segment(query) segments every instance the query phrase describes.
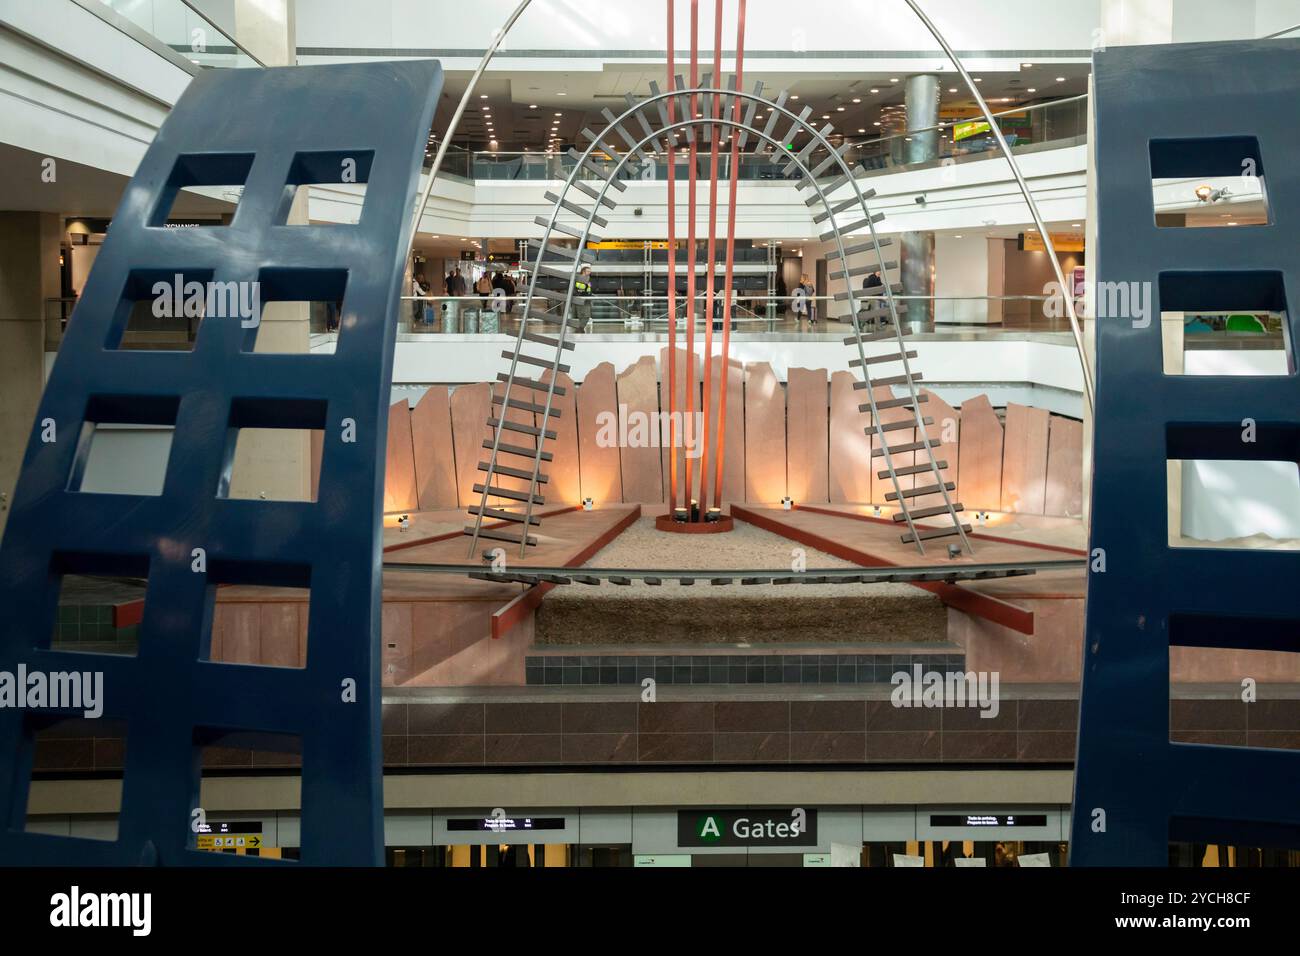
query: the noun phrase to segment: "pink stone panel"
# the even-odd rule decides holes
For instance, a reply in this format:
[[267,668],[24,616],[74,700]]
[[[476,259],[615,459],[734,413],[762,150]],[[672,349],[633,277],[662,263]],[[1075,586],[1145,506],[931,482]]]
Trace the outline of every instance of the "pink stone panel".
[[382,645],[381,659],[382,665],[382,682],[384,686],[400,685],[410,679],[412,666],[412,604],[405,602],[385,602],[382,609],[381,623]]
[[404,399],[390,406],[387,440],[384,500],[384,510],[388,513],[418,509],[410,414],[408,402]]
[[1001,510],[1003,427],[987,396],[980,395],[967,399],[961,406],[960,458],[958,496],[968,511],[983,510]]
[[[686,467],[690,466],[691,497],[699,498],[700,443],[702,386],[703,370],[701,358],[697,352],[688,364],[689,353],[683,348],[676,348],[676,404],[669,404],[668,350],[665,346],[659,354],[661,408],[665,412],[676,410],[676,440],[680,449],[677,454],[677,501],[683,501],[687,479]],[[672,434],[661,438],[661,464],[664,488],[664,501],[668,500],[671,488],[669,446],[672,441]],[[685,410],[687,370],[691,369],[694,414],[688,417]],[[739,391],[743,396],[743,366],[738,364],[742,378]],[[743,459],[738,468],[743,481]],[[689,456],[688,449],[695,449]]]
[[[529,616],[500,640],[477,636],[457,642],[448,648],[449,653],[437,663],[412,679],[408,686],[519,686],[525,683],[525,653],[532,644],[534,633],[533,617]],[[478,634],[477,626],[481,616],[478,609],[465,609],[465,613],[472,616],[473,634]],[[490,631],[490,615],[496,606],[482,601],[480,606],[487,615],[484,619]]]
[[787,493],[797,503],[827,503],[829,499],[829,405],[828,374],[825,369],[789,368],[788,373],[787,396]]
[[[947,467],[939,469],[944,482],[957,482],[959,473],[959,441],[960,415],[953,407],[929,390],[923,389],[919,392],[927,399],[921,406],[923,417],[933,419],[933,423],[924,429],[931,444],[935,460],[947,463]],[[943,494],[936,493],[917,497],[909,501],[909,508],[919,509],[944,505]],[[923,474],[917,478],[921,485],[935,484],[933,474]],[[949,499],[954,505],[960,500],[955,490],[949,492]],[[944,524],[944,520],[938,520],[937,524]]]
[[856,377],[849,371],[838,371],[831,374],[829,452],[829,498],[832,503],[866,503],[871,501],[871,441],[864,431],[869,421],[869,416],[857,410],[864,394],[852,387]]
[[973,671],[997,672],[1001,682],[1077,683],[1081,677],[1084,601],[1078,598],[1033,599],[1017,597],[1012,602],[1034,613],[1034,634],[1026,635],[987,620],[949,608],[949,637],[965,648],[967,668]]
[[[566,394],[553,396],[552,408],[559,413],[559,418],[551,416],[548,428],[557,433],[557,439],[548,441],[545,447],[554,457],[552,461],[543,463],[542,470],[549,480],[544,489],[548,507],[580,504],[583,496],[581,490],[578,427],[575,385],[567,374],[560,373],[556,381],[557,387],[564,389]],[[550,382],[550,369],[544,371],[540,379]],[[540,393],[539,403],[544,403],[544,393]]]
[[1082,515],[1083,501],[1082,459],[1083,455],[1083,426],[1081,422],[1053,414],[1050,424],[1044,514],[1078,517]]
[[1043,515],[1046,485],[1050,414],[1047,410],[1009,402],[1006,409],[1001,498],[1001,511]]
[[450,401],[457,489],[461,506],[477,505],[481,499],[480,494],[473,492],[473,485],[481,479],[476,466],[490,451],[481,447],[485,428],[491,409],[491,386],[487,383],[459,385],[452,391]]
[[308,606],[305,602],[275,602],[260,605],[259,635],[260,639],[260,663],[268,666],[299,667],[299,614],[306,615]]
[[745,461],[746,501],[755,504],[775,504],[786,495],[786,423],[785,392],[770,365],[764,362],[746,364],[745,401]]
[[257,663],[261,652],[260,629],[261,622],[260,606],[255,603],[241,603],[231,603],[226,606],[225,621],[220,660],[230,663]]
[[1224,649],[1218,648],[1170,647],[1170,679],[1174,682],[1199,683],[1230,683],[1240,686],[1243,679],[1249,677],[1257,682],[1274,683],[1300,683],[1300,656],[1292,652]]
[[617,442],[618,420],[618,403],[613,364],[604,362],[594,367],[577,390],[579,455],[582,497],[590,497],[600,505],[623,501],[620,454]]
[[227,612],[227,605],[215,601],[213,611],[210,638],[210,644],[207,659],[213,661],[224,661],[223,646],[224,635],[228,625]]
[[[729,359],[729,373],[727,377],[727,398],[722,485],[724,508],[726,502],[743,501],[744,489],[744,365],[735,359]],[[718,458],[717,436],[721,413],[720,398],[722,367],[719,354],[712,364],[710,421],[707,430],[709,435],[707,484],[709,489],[708,500],[710,506],[719,499],[716,493]]]
[[456,508],[461,504],[458,500],[455,460],[451,421],[449,389],[444,386],[433,386],[426,391],[411,413],[411,428],[418,503],[421,510],[432,510]]
[[621,413],[625,409],[626,425],[620,422],[620,449],[623,501],[627,503],[650,503],[663,501],[664,496],[661,476],[662,458],[659,446],[658,412],[659,406],[656,367],[653,357],[645,356],[617,376],[617,395]]

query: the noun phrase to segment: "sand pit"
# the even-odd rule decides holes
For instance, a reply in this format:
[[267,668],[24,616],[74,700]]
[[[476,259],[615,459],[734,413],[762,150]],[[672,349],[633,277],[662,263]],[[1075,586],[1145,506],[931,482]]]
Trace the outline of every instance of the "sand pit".
[[[947,640],[947,611],[936,596],[908,584],[714,585],[702,582],[686,587],[671,581],[657,587],[636,580],[628,586],[565,586],[552,591],[538,610],[537,644],[574,645],[744,643],[926,643]],[[794,570],[795,549],[802,548],[806,569],[852,568],[854,564],[739,521],[732,532],[715,535],[678,535],[657,531],[649,517],[641,519],[588,561],[589,568]]]

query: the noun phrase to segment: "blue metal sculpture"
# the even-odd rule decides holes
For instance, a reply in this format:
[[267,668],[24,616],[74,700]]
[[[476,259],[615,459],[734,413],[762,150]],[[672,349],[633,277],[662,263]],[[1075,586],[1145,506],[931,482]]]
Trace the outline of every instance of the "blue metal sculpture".
[[[30,439],[0,555],[0,605],[6,609],[0,670],[103,671],[106,718],[127,721],[125,765],[117,841],[103,842],[23,833],[36,725],[30,712],[0,709],[0,862],[7,864],[200,864],[253,859],[196,851],[191,812],[199,806],[199,748],[218,741],[275,750],[288,738],[300,740],[302,761],[302,862],[376,866],[382,862],[379,633],[383,460],[398,304],[421,160],[442,81],[437,61],[206,72],[194,80],[165,122],[126,191],[62,344]],[[251,323],[208,313],[189,353],[117,350],[132,304],[155,279],[178,274],[199,282],[259,283],[266,299],[343,299],[336,354],[254,354]],[[214,588],[226,582],[310,587],[308,657],[302,670],[209,661]],[[137,657],[95,656],[50,650],[62,574],[148,575]],[[324,430],[317,501],[234,500],[223,496],[235,452],[230,436],[243,427]],[[75,491],[95,422],[175,425],[164,487],[157,497],[92,494]],[[283,225],[295,187],[303,182],[368,183],[357,225]],[[177,188],[231,183],[244,186],[233,220],[223,228],[163,229]]]
[[[1164,376],[1160,312],[1246,308],[1285,311],[1288,341],[1294,350],[1300,328],[1292,301],[1300,295],[1300,171],[1293,162],[1300,149],[1294,102],[1300,83],[1300,41],[1269,41],[1114,48],[1095,56],[1098,205],[1097,296],[1122,290],[1149,303],[1144,315],[1095,308],[1097,384],[1090,574],[1070,859],[1076,865],[1167,865],[1171,840],[1300,847],[1300,752],[1170,743],[1169,648],[1175,646],[1300,651],[1300,553],[1168,547],[1166,461],[1179,459],[1300,460],[1300,389],[1292,351],[1289,374],[1269,377]],[[1271,219],[1267,225],[1179,230],[1156,224],[1152,179],[1193,178],[1206,176],[1263,176]],[[1256,421],[1256,441],[1242,442],[1246,419]]]

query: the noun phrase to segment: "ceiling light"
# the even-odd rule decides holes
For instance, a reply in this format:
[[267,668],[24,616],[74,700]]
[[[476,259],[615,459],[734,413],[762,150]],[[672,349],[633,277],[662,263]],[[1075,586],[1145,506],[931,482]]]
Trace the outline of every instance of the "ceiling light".
[[559,96],[565,96],[568,94],[564,91],[557,91],[556,95]]
[[881,122],[877,121],[872,124],[875,126],[881,126]]
[[556,112],[555,111],[554,116],[559,117],[563,114],[560,112]]
[[1022,69],[1028,69],[1033,67],[1033,63],[1022,63],[1021,65]]
[[1229,226],[1236,226],[1239,224],[1235,221],[1231,221],[1226,224]]
[[1063,77],[1056,77],[1056,81],[1059,82],[1065,82],[1067,78]]
[[821,118],[825,120],[829,120],[830,118],[829,114],[823,114]]
[[1073,228],[1080,228],[1082,224],[1078,223],[1072,223],[1071,226]]
[[958,92],[958,88],[949,88],[948,91],[950,93],[956,93]]
[[841,106],[842,107],[837,107],[837,112],[841,112],[845,111],[845,108]]
[[859,98],[853,98],[852,103],[857,104],[861,103],[861,99]]
[[976,83],[980,83],[982,82],[982,78],[974,78],[974,82]]
[[953,237],[956,239],[962,239],[964,235],[960,234],[957,234]]
[[867,132],[868,131],[864,128],[859,128],[857,133],[863,134]]
[[868,91],[872,94],[877,94],[879,93],[879,89],[877,88],[872,88]]
[[1028,88],[1027,91],[1029,93],[1034,93],[1036,92],[1036,88]]
[[535,104],[530,104],[528,108],[531,109],[537,109],[539,105]]
[[799,94],[795,94],[790,97],[790,99],[794,100],[798,100],[799,98]]
[[481,94],[479,99],[488,99],[488,95],[486,94]]
[[899,78],[890,78],[890,83],[895,83],[899,82]]

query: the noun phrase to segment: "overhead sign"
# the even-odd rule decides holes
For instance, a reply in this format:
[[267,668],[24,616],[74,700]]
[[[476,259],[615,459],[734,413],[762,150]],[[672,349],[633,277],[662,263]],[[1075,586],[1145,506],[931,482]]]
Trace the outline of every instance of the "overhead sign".
[[493,816],[473,818],[449,818],[446,825],[449,832],[506,832],[544,830],[564,830],[566,825],[565,817],[545,818]]
[[1042,814],[930,814],[930,827],[1043,827],[1047,825],[1046,815]]
[[[1069,232],[1067,233],[1052,233],[1051,238],[1057,252],[1084,252],[1084,234],[1080,232]],[[1046,247],[1041,234],[1037,232],[1020,233],[1020,249],[1024,251],[1045,251]]]
[[651,241],[643,240],[638,241],[620,240],[608,240],[596,242],[588,242],[588,248],[593,249],[620,250],[641,250],[647,248],[658,250],[665,250],[669,248],[668,241],[656,240]]
[[196,839],[196,848],[202,850],[249,849],[260,849],[266,845],[263,839],[261,822],[216,822],[201,824]]
[[817,845],[816,811],[795,808],[770,810],[733,810],[693,811],[683,810],[678,812],[678,845],[682,847],[804,847]]

